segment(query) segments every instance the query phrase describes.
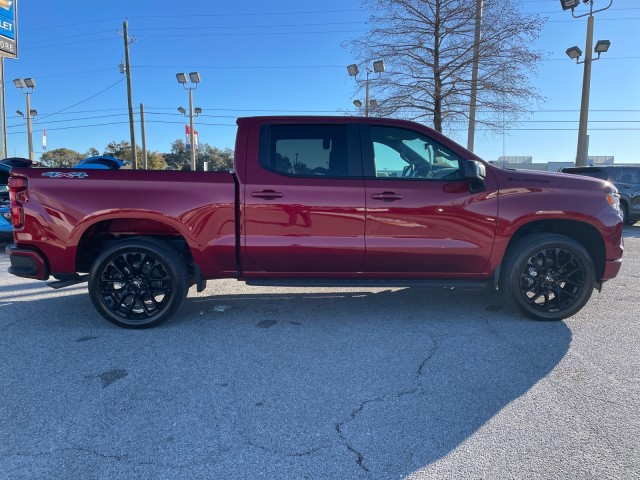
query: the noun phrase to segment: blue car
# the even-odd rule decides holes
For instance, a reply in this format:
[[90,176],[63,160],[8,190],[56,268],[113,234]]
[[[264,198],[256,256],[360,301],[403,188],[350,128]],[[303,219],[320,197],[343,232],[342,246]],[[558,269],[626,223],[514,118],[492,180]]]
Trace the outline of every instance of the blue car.
[[13,237],[13,229],[10,220],[10,210],[7,204],[0,206],[0,242],[12,241]]
[[82,160],[71,168],[78,169],[103,169],[108,170],[112,169],[114,170],[122,168],[130,163],[130,162],[114,157],[102,155],[87,158]]
[[10,171],[12,167],[29,167],[37,163],[30,160],[18,157],[12,157],[0,160],[0,242],[12,241],[13,237],[13,230],[10,219],[9,198],[8,179],[10,175]]

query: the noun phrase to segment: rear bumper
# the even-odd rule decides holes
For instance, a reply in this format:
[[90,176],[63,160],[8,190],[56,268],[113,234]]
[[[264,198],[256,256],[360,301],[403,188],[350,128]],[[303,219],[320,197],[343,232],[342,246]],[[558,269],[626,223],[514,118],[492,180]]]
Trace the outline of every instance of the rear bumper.
[[48,267],[44,257],[38,252],[34,250],[25,248],[21,248],[14,244],[6,246],[6,252],[9,256],[10,262],[9,273],[20,277],[42,280],[47,280],[49,277]]

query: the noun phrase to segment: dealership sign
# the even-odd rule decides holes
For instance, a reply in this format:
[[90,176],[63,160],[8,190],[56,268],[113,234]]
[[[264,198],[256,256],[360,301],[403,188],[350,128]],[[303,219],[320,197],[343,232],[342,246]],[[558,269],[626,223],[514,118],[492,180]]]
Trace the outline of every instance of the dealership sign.
[[0,56],[13,57],[17,57],[16,10],[16,0],[0,0]]

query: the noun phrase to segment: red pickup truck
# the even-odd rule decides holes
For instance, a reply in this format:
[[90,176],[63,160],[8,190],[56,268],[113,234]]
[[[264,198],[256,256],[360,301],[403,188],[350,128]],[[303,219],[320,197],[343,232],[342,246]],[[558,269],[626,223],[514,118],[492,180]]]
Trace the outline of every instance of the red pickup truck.
[[490,165],[432,129],[411,122],[387,119],[343,117],[253,117],[238,119],[234,172],[196,172],[15,168],[9,181],[15,244],[7,246],[11,274],[32,279],[58,279],[49,285],[59,287],[88,280],[89,295],[98,312],[117,325],[135,328],[155,326],[175,313],[192,284],[203,290],[207,279],[234,278],[258,285],[484,286],[501,291],[508,303],[535,319],[558,320],[576,314],[603,282],[616,276],[621,266],[623,225],[616,188],[604,181],[571,175],[501,169]]

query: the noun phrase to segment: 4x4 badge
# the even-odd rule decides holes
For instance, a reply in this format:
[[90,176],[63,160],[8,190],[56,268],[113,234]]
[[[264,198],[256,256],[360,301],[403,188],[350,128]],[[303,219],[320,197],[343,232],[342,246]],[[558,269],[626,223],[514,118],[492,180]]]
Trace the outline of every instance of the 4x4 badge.
[[90,176],[85,172],[46,172],[41,175],[45,177],[56,178],[84,178]]

